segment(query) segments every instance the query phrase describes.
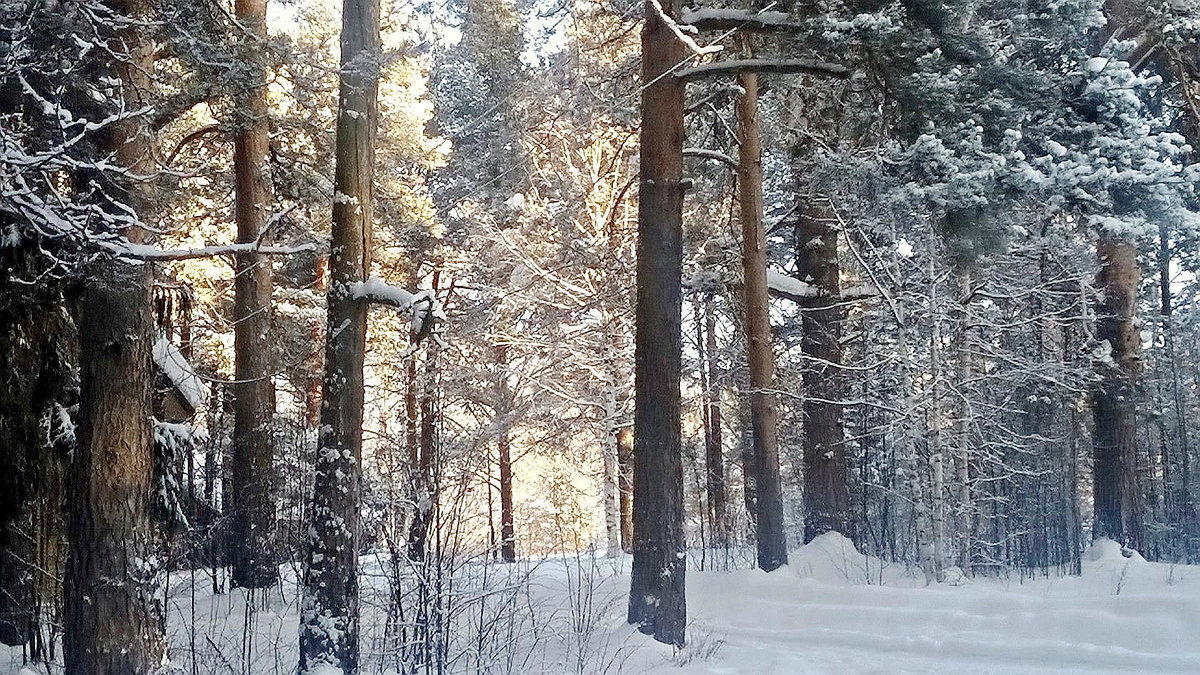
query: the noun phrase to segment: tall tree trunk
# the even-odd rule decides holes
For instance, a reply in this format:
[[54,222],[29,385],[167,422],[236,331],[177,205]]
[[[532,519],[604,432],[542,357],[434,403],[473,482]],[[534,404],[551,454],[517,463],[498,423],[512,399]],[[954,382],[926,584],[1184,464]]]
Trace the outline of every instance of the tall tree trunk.
[[942,430],[943,422],[943,408],[942,399],[943,391],[941,362],[942,358],[942,339],[937,279],[933,261],[929,260],[929,296],[931,327],[930,334],[930,361],[929,366],[930,392],[926,434],[930,467],[930,479],[932,551],[935,563],[936,580],[940,583],[945,580],[946,552],[945,497],[946,493],[945,478],[945,450]]
[[147,673],[158,667],[165,651],[161,610],[153,594],[153,571],[146,568],[154,553],[149,509],[152,479],[152,438],[150,408],[152,326],[149,273],[145,267],[113,263],[95,266],[80,305],[81,396],[77,454],[71,483],[68,578],[66,582],[65,661],[67,673],[106,674]]
[[838,231],[832,224],[825,205],[819,197],[811,199],[801,212],[795,230],[797,277],[816,287],[818,296],[804,301],[802,351],[807,362],[803,371],[804,397],[804,482],[805,544],[826,532],[835,531],[853,539],[855,521],[851,508],[847,476],[841,401],[844,397],[844,379],[841,367],[843,356],[841,341],[845,310],[840,300],[840,267],[838,257]]
[[378,0],[345,0],[341,41],[341,82],[335,146],[335,188],[330,253],[330,287],[327,297],[327,331],[321,416],[303,606],[300,629],[300,671],[305,672],[329,665],[350,673],[358,668],[358,557],[360,529],[359,516],[364,389],[363,370],[368,304],[353,299],[350,286],[369,275],[373,201],[374,138],[377,113],[378,60],[380,48]]
[[[685,58],[684,48],[653,3],[647,0],[642,34],[643,78],[642,102],[635,356],[633,565],[627,620],[660,642],[682,646],[685,641],[686,610],[685,587],[686,553],[683,526],[683,484],[680,429],[682,224],[683,82],[668,73]],[[661,10],[673,20],[679,16],[680,0],[665,0]]]
[[[255,588],[272,585],[279,577],[275,549],[275,505],[272,496],[274,482],[272,428],[275,400],[268,335],[271,310],[272,276],[270,259],[250,252],[238,257],[236,265],[234,313],[234,356],[235,360],[233,458],[233,524],[230,534],[231,572],[234,585]],[[253,243],[260,238],[272,201],[267,162],[270,125],[266,94],[266,71],[261,44],[266,35],[267,0],[235,0],[235,14],[255,39],[244,58],[251,81],[238,102],[234,145],[235,211],[239,243]]]
[[1140,276],[1136,247],[1128,242],[1102,238],[1096,246],[1101,268],[1097,282],[1103,297],[1097,311],[1098,337],[1111,345],[1111,361],[1101,364],[1101,383],[1093,398],[1093,412],[1096,430],[1094,441],[1095,537],[1108,537],[1138,550],[1142,549],[1143,539],[1141,502],[1136,479],[1136,460],[1137,452],[1135,396],[1136,380],[1139,370],[1139,350],[1140,334],[1135,322],[1136,297]]
[[970,483],[971,437],[970,425],[971,409],[967,396],[970,381],[974,376],[974,351],[971,304],[972,288],[972,268],[960,262],[956,276],[962,315],[956,361],[956,378],[959,391],[959,407],[955,431],[956,448],[954,456],[955,484],[957,491],[955,522],[955,543],[957,551],[957,564],[965,573],[970,571],[970,555],[974,509]]
[[[90,265],[79,306],[80,364],[81,393],[76,453],[70,480],[69,558],[65,588],[64,663],[66,673],[95,675],[147,673],[159,667],[165,654],[162,609],[154,596],[153,539],[150,509],[153,464],[150,410],[152,323],[150,266],[107,260]],[[110,41],[108,53],[118,54],[114,70],[122,85],[123,110],[137,110],[146,104],[140,99],[148,90],[154,49],[137,20],[145,18],[148,8],[137,0],[118,0],[110,5],[123,24]],[[151,174],[150,131],[142,118],[131,116],[102,130],[101,146],[134,176]],[[148,207],[142,185],[122,178],[102,190],[111,200],[100,207],[116,219],[131,213],[145,217]],[[125,237],[136,243],[144,240],[141,229],[126,230]]]
[[742,229],[742,254],[745,315],[750,383],[750,405],[756,475],[757,517],[755,522],[758,566],[769,573],[788,562],[783,517],[782,490],[779,468],[777,433],[777,410],[773,391],[775,366],[769,318],[769,299],[766,277],[767,257],[765,233],[763,227],[761,140],[759,124],[757,72],[744,72],[738,74],[738,83],[742,90],[737,100],[738,136],[739,157],[737,179]]
[[707,368],[704,398],[706,426],[706,448],[705,455],[706,485],[713,536],[713,546],[724,547],[729,544],[729,526],[727,510],[727,497],[722,440],[722,423],[720,387],[720,368],[717,356],[716,329],[716,318],[712,293],[706,295],[704,302],[705,362],[703,366]]

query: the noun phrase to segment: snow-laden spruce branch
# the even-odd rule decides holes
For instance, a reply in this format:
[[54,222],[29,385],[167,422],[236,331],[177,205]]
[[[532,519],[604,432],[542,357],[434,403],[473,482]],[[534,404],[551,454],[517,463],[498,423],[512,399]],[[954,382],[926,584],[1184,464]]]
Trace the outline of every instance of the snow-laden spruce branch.
[[737,60],[720,61],[679,69],[674,72],[675,77],[685,80],[711,76],[730,75],[746,72],[753,72],[771,74],[809,74],[844,79],[849,78],[852,73],[851,69],[840,65],[809,59],[741,59]]
[[805,28],[803,24],[792,22],[787,12],[705,8],[685,8],[681,12],[681,24],[700,30],[711,30],[715,31],[736,30],[762,32],[799,32]]
[[350,283],[347,290],[351,298],[357,301],[390,306],[409,315],[411,334],[415,336],[413,347],[425,336],[431,336],[439,346],[446,346],[439,329],[446,317],[438,301],[434,290],[428,289],[413,292],[389,284],[380,278],[370,278],[364,281]]

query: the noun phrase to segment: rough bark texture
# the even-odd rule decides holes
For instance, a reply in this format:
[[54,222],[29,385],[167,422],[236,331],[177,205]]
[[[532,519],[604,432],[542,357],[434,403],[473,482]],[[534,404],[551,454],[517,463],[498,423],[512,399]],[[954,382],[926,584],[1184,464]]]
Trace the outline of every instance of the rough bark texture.
[[358,515],[361,485],[362,423],[364,394],[363,371],[367,314],[367,304],[354,301],[349,291],[350,284],[368,278],[373,206],[374,137],[377,112],[378,60],[380,49],[378,0],[345,0],[341,41],[341,82],[335,146],[335,190],[330,251],[330,287],[327,299],[327,334],[321,420],[300,630],[300,672],[327,665],[355,673],[358,663],[358,558],[360,530]]
[[804,392],[804,485],[805,543],[832,530],[853,538],[853,519],[848,488],[841,401],[844,397],[841,337],[845,313],[844,305],[839,304],[840,288],[837,231],[831,224],[827,214],[816,200],[810,200],[810,205],[801,212],[795,231],[797,277],[818,289],[819,297],[804,299],[802,350],[806,361],[803,373]]
[[756,474],[757,517],[755,521],[758,566],[768,572],[788,563],[783,517],[782,491],[779,468],[777,430],[778,415],[773,391],[775,366],[769,319],[769,297],[766,278],[767,255],[765,234],[762,224],[763,205],[762,188],[761,139],[759,124],[757,72],[738,73],[738,83],[743,90],[737,100],[739,163],[737,177],[742,233],[742,250],[744,301],[750,384],[750,406]]
[[[633,562],[627,620],[660,642],[682,646],[685,641],[686,610],[685,587],[686,554],[683,527],[683,486],[680,430],[682,211],[683,82],[664,74],[685,58],[684,48],[648,0],[642,36],[643,78],[640,170],[639,233],[637,255],[637,279],[635,367]],[[679,17],[680,0],[667,0],[662,7],[668,17]]]
[[1097,309],[1098,339],[1109,341],[1111,360],[1100,364],[1102,382],[1093,397],[1093,413],[1095,422],[1094,453],[1094,537],[1109,537],[1140,551],[1143,543],[1142,511],[1136,478],[1137,437],[1135,402],[1136,380],[1140,369],[1139,354],[1140,333],[1135,322],[1136,295],[1140,278],[1136,247],[1129,242],[1101,239],[1096,246],[1101,268],[1096,284],[1104,293]]
[[[162,611],[153,593],[153,547],[150,507],[153,462],[150,408],[152,331],[150,267],[102,259],[84,270],[89,274],[79,304],[81,398],[76,452],[70,478],[69,558],[65,583],[64,672],[94,675],[148,673],[160,665],[165,654]],[[126,111],[139,109],[149,84],[153,47],[136,23],[121,19],[109,46],[120,56],[112,68],[121,83]],[[149,131],[143,118],[131,116],[101,131],[101,147],[135,175],[150,175]],[[145,214],[149,208],[140,183],[104,179],[106,200],[99,205],[107,214]],[[148,8],[135,0],[113,2],[110,6],[121,17],[143,18]],[[133,228],[123,233],[130,241],[142,242],[142,231]],[[84,182],[98,177],[80,176]]]
[[153,540],[149,513],[152,482],[152,439],[150,409],[152,328],[149,275],[144,267],[111,263],[95,267],[80,304],[81,403],[77,453],[71,481],[69,549],[64,640],[65,665],[67,673],[108,674],[148,673],[159,665],[165,652],[161,610],[153,594]]
[[[271,309],[272,275],[269,257],[247,253],[236,260],[234,316],[235,354],[232,521],[230,552],[233,584],[254,589],[274,584],[278,578],[274,544],[275,505],[272,498],[273,476],[273,447],[271,427],[275,406],[268,335]],[[266,72],[257,40],[245,58],[249,78],[253,78],[239,99],[234,142],[235,214],[239,244],[258,241],[272,203],[267,161],[269,137],[269,121],[266,94]],[[235,15],[255,37],[266,37],[266,0],[235,0]]]

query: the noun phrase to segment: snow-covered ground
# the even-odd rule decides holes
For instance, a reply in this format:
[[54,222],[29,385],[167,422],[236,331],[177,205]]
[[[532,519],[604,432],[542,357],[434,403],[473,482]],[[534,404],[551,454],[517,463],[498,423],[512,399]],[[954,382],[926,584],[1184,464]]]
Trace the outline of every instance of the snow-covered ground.
[[[1043,575],[1033,579],[975,579],[929,587],[899,566],[886,566],[856,553],[846,540],[828,535],[792,553],[790,566],[769,575],[756,570],[688,573],[689,646],[678,653],[641,635],[623,622],[628,561],[569,558],[506,566],[489,564],[460,569],[460,588],[448,607],[456,627],[446,633],[455,672],[617,673],[1073,673],[1077,672],[1200,673],[1200,567],[1148,563],[1138,556],[1126,558],[1113,542],[1101,542],[1088,551],[1082,576]],[[255,602],[250,614],[241,591],[212,596],[202,576],[193,586],[190,575],[175,576],[169,605],[173,663],[183,671],[205,673],[251,672],[294,673],[297,617],[293,571],[288,571],[284,585]],[[382,561],[368,559],[365,565],[364,672],[394,673],[381,610],[386,592]],[[9,651],[11,673],[20,670],[19,652]],[[493,589],[482,602],[482,588]]]

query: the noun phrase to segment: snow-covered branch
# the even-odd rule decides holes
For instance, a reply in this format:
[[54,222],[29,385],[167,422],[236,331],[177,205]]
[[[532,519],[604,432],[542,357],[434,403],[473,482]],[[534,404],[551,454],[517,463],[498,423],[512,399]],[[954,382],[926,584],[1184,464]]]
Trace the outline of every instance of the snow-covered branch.
[[316,250],[316,244],[308,243],[295,246],[264,246],[257,242],[252,242],[184,249],[160,249],[154,246],[124,242],[103,242],[104,246],[123,257],[147,261],[174,261],[251,253],[263,255],[289,255]]
[[681,22],[685,25],[701,30],[722,31],[735,30],[763,32],[798,32],[804,30],[805,25],[790,21],[790,16],[785,12],[706,8],[684,8],[681,13]]
[[701,148],[685,148],[682,153],[686,157],[695,157],[718,161],[726,164],[736,170],[739,166],[738,161],[729,155],[719,151]]
[[844,302],[858,301],[879,296],[878,290],[874,286],[867,284],[842,289],[835,299],[820,288],[811,284],[772,270],[767,270],[767,277],[768,289],[772,296],[788,299],[798,303],[809,301],[818,298],[824,298]]
[[675,76],[684,80],[702,77],[736,74],[749,71],[772,74],[807,74],[833,77],[842,79],[849,78],[852,72],[848,67],[809,59],[742,59],[739,60],[720,61],[677,70]]
[[689,30],[695,32],[694,28],[680,26],[676,21],[666,14],[658,0],[648,0],[648,4],[655,12],[659,21],[682,43],[697,57],[722,51],[723,47],[718,45],[701,46],[685,31]]
[[350,297],[358,301],[395,307],[400,312],[409,314],[412,332],[417,341],[430,334],[438,344],[444,346],[444,342],[438,329],[446,318],[433,290],[429,289],[413,292],[389,284],[380,278],[371,278],[364,281],[350,284],[348,290]]

